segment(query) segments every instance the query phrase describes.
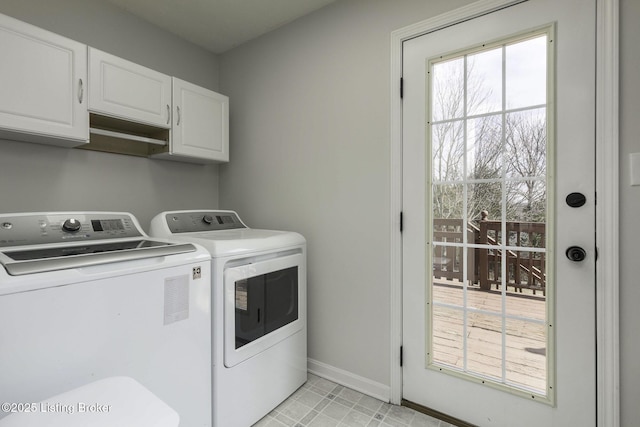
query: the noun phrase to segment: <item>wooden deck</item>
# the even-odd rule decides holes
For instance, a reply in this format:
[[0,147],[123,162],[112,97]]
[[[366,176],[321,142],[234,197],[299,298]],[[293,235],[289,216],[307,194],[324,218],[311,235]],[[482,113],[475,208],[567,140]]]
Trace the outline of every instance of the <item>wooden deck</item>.
[[[500,221],[491,221],[485,218],[479,221],[466,222],[459,218],[435,218],[433,224],[433,238],[436,244],[433,249],[433,276],[439,280],[461,280],[465,277],[484,290],[488,290],[504,282],[512,289],[527,290],[544,295],[546,291],[546,255],[543,249],[546,247],[546,223],[533,222],[511,221],[504,223]],[[482,246],[467,249],[466,274],[463,269],[465,251],[461,245],[465,240]],[[502,250],[500,246],[506,236],[509,246],[521,248],[522,250]],[[502,236],[504,225],[506,235]]]
[[[545,320],[545,298],[538,293],[525,292],[508,292],[504,302],[507,315],[517,316],[521,319],[507,319],[505,327],[505,381],[515,385],[545,393],[546,387],[546,328],[544,324],[536,323]],[[468,312],[466,333],[467,349],[466,371],[495,378],[500,382],[503,376],[502,333],[502,296],[499,290],[481,290],[477,288],[469,288],[467,295],[467,307],[484,311],[482,312]],[[439,280],[434,285],[434,360],[464,370],[463,339],[464,332],[462,311],[440,306],[436,303],[462,305],[463,295],[461,283],[455,280]]]

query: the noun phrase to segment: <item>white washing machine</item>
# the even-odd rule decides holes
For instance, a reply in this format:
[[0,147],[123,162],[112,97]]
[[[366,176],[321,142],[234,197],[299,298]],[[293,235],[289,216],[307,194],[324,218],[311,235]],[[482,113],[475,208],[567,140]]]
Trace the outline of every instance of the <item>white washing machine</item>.
[[164,212],[152,219],[150,235],[200,244],[209,250],[212,257],[213,413],[214,427],[249,427],[272,410],[305,382],[307,378],[306,275],[306,241],[300,234],[293,232],[253,229],[247,227],[234,211],[201,210]]
[[114,423],[123,408],[108,408],[107,401],[69,402],[43,406],[34,403],[105,378],[122,376],[134,379],[178,413],[181,427],[211,427],[211,328],[210,255],[205,249],[193,244],[148,238],[132,214],[103,212],[0,214],[0,404],[0,419],[14,413],[34,412],[73,417],[91,411],[114,411]]

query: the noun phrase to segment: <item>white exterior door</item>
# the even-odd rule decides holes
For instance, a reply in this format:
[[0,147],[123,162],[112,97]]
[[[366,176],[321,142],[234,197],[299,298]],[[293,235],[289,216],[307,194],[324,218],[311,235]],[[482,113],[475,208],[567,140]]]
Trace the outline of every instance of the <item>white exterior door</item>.
[[595,271],[595,1],[573,0],[531,0],[409,40],[403,45],[403,399],[479,426],[596,426]]

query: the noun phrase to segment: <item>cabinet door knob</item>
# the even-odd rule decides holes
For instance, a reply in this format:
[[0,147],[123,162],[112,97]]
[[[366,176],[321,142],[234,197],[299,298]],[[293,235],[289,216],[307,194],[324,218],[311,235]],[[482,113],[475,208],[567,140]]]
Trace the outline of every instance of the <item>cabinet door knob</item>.
[[176,107],[177,111],[177,120],[176,125],[180,125],[181,118],[180,107],[178,106]]
[[169,104],[167,104],[167,124],[171,123],[170,122],[171,117],[171,113]]

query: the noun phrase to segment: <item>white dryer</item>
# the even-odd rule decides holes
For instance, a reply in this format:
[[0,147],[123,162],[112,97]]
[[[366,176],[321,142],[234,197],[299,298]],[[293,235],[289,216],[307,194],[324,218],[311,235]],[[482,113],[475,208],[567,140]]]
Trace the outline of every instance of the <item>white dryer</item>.
[[305,382],[307,378],[306,273],[306,241],[300,234],[293,232],[253,229],[247,227],[233,211],[200,210],[164,212],[152,219],[150,235],[200,244],[209,250],[212,257],[213,411],[214,427],[249,427],[272,410]]
[[[73,420],[92,411],[101,412],[115,424],[125,408],[110,407],[107,398],[89,401],[53,402],[50,406],[35,403],[103,379],[122,376],[133,378],[179,414],[181,427],[211,427],[211,356],[210,257],[208,251],[193,244],[148,238],[132,214],[105,212],[0,214],[0,387],[1,419],[15,413],[25,425],[31,425],[25,412],[36,412],[38,417],[68,417],[68,425],[74,425]],[[150,408],[140,407],[141,416]]]

